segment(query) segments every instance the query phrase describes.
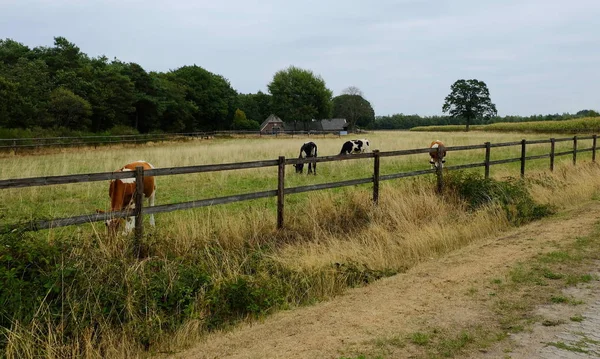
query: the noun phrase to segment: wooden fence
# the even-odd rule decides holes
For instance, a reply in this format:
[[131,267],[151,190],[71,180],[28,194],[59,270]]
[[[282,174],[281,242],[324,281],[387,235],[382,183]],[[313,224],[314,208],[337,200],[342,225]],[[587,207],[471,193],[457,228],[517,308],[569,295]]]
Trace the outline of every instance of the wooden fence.
[[[379,197],[379,186],[382,181],[436,173],[437,179],[437,189],[440,193],[443,188],[443,172],[439,162],[436,169],[429,169],[380,175],[380,158],[427,153],[433,150],[426,148],[382,152],[375,150],[371,153],[330,156],[303,159],[297,158],[287,159],[282,155],[276,160],[272,160],[167,168],[158,168],[145,170],[141,167],[129,172],[111,172],[71,175],[29,178],[0,180],[0,189],[17,188],[131,178],[136,178],[135,210],[90,214],[44,221],[32,221],[20,230],[39,230],[92,222],[103,221],[108,219],[135,216],[135,232],[136,244],[143,234],[142,215],[167,212],[270,197],[277,197],[277,229],[284,228],[284,213],[285,195],[371,183],[373,184],[373,201],[377,204]],[[161,176],[257,168],[278,167],[278,184],[276,189],[250,193],[161,205],[143,208],[143,176]],[[484,167],[484,176],[489,179],[490,166],[515,162],[520,162],[520,177],[525,175],[526,161],[531,160],[548,158],[550,171],[554,170],[555,157],[572,154],[573,165],[577,160],[577,153],[591,151],[594,163],[596,158],[597,135],[584,137],[574,137],[554,139],[510,142],[493,144],[489,142],[483,144],[446,147],[447,152],[454,152],[477,149],[485,149],[484,161],[475,163],[447,166],[443,168],[448,171],[471,168]],[[373,158],[373,176],[365,178],[285,188],[285,165],[352,160]],[[490,155],[492,147],[521,146],[521,157],[490,161]],[[527,156],[527,144],[550,144],[550,150],[547,154]],[[573,149],[568,151],[555,152],[555,143],[572,140]],[[578,140],[593,140],[591,148],[577,148]]]
[[174,133],[152,134],[128,135],[88,136],[74,137],[51,137],[29,138],[0,139],[0,151],[11,151],[16,153],[23,150],[30,149],[52,148],[75,147],[93,147],[122,144],[137,144],[151,142],[183,140],[193,138],[210,138],[218,136],[242,136],[257,137],[306,136],[310,137],[332,135],[340,136],[340,131],[282,131],[274,133],[263,133],[259,131],[213,131],[182,133]]

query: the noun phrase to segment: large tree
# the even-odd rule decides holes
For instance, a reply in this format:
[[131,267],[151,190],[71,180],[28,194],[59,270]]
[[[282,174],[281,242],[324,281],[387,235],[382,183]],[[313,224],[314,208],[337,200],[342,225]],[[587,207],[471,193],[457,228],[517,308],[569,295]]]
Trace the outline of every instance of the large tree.
[[92,106],[84,99],[65,88],[57,88],[51,92],[48,104],[48,111],[54,120],[50,124],[67,128],[81,130],[88,130],[91,124],[90,117],[92,113]]
[[466,121],[466,131],[469,131],[469,127],[472,121],[481,118],[486,118],[496,116],[497,112],[495,105],[491,101],[489,91],[486,84],[482,81],[474,79],[468,80],[461,79],[456,81],[451,87],[451,93],[445,98],[445,102],[441,110],[445,113],[448,112],[451,117],[462,118]]
[[228,80],[222,76],[214,74],[198,66],[195,65],[191,66],[184,66],[170,73],[170,79],[185,87],[185,99],[192,102],[197,106],[194,116],[194,128],[187,128],[192,131],[203,130],[222,130],[230,128],[235,110],[235,101],[237,97],[237,93],[231,86]]
[[357,125],[361,127],[370,127],[374,126],[375,114],[370,102],[364,99],[362,91],[356,87],[352,86],[342,91],[342,95],[333,98],[333,118],[346,118],[348,121],[350,129],[354,129]]
[[273,112],[286,122],[293,122],[295,128],[298,122],[304,123],[304,128],[307,129],[307,125],[312,119],[319,118],[329,118],[331,113],[332,103],[332,91],[327,88],[324,80],[319,75],[315,75],[312,71],[291,66],[288,68],[277,72],[274,76],[272,81],[268,84],[268,89],[272,96]]

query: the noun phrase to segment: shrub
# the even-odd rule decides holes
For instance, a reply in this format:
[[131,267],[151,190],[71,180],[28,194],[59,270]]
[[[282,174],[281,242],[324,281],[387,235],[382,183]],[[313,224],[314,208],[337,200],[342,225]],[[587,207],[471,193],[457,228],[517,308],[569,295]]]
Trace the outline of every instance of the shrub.
[[523,224],[543,217],[553,213],[555,209],[548,205],[537,205],[527,190],[525,183],[521,180],[509,179],[505,182],[492,179],[485,179],[482,175],[471,172],[454,172],[448,174],[445,179],[446,188],[461,199],[465,201],[469,210],[474,210],[488,204],[498,204],[504,210],[509,221],[515,225]]

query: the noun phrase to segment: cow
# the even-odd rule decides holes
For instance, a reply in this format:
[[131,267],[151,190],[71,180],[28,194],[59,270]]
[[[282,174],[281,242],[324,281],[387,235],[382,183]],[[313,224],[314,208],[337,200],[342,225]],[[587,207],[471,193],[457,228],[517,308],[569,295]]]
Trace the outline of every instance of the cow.
[[[313,142],[306,142],[301,146],[300,153],[298,158],[317,158],[317,145]],[[312,173],[316,176],[316,162],[312,163],[308,162],[308,174]],[[296,173],[303,173],[304,163],[299,163],[294,165]]]
[[[429,147],[430,149],[429,156],[430,154],[430,159],[429,163],[430,163],[432,169],[437,167],[439,163],[442,169],[445,162],[446,150],[444,143],[440,140],[436,140],[431,143]],[[438,159],[438,148],[440,148],[439,153],[441,158]]]
[[[125,210],[131,210],[135,209],[135,202],[136,182],[136,178],[127,178],[123,179],[118,179],[110,181],[109,188],[109,195],[111,202],[110,212]],[[153,176],[144,176],[144,197],[148,199],[148,204],[150,207],[154,206],[156,188],[155,181]],[[117,234],[121,227],[124,220],[123,218],[113,218],[105,221],[109,236],[113,236]],[[115,172],[119,172],[134,171],[136,167],[142,167],[147,170],[155,168],[149,163],[143,160],[139,160],[126,165]],[[134,227],[134,223],[135,217],[132,216],[127,218],[123,234],[129,234]],[[150,214],[150,225],[155,226],[154,214]],[[105,213],[101,210],[97,210],[98,213]]]
[[370,151],[369,150],[369,141],[366,139],[360,139],[356,140],[352,140],[346,141],[343,145],[341,150],[340,155],[356,153],[361,153]]

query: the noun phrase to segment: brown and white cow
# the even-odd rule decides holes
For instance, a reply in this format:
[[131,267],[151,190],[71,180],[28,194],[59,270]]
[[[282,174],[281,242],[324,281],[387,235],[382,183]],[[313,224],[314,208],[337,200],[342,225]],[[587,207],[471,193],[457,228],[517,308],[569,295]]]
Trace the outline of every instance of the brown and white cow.
[[[431,149],[429,153],[430,155],[430,159],[429,163],[431,164],[431,168],[437,168],[438,164],[439,163],[442,169],[445,162],[446,151],[445,146],[443,142],[439,140],[436,140],[431,143],[429,147]],[[438,159],[438,148],[440,148],[439,153],[441,158]]]
[[[135,209],[135,202],[136,182],[135,178],[126,178],[124,179],[118,179],[110,181],[109,188],[109,196],[111,200],[110,212],[125,210],[131,210]],[[144,176],[144,197],[148,199],[148,206],[154,206],[156,188],[155,181],[153,176]],[[143,167],[145,171],[154,168],[151,164],[145,161],[139,160],[126,165],[115,172],[134,171],[136,167]],[[124,220],[123,218],[114,218],[106,221],[106,225],[108,230],[109,235],[113,236],[117,234],[121,227]],[[128,234],[134,227],[134,223],[135,217],[132,216],[127,218],[123,234]],[[150,225],[154,226],[155,222],[153,214],[150,214]],[[100,213],[105,212],[101,210],[96,211]]]

